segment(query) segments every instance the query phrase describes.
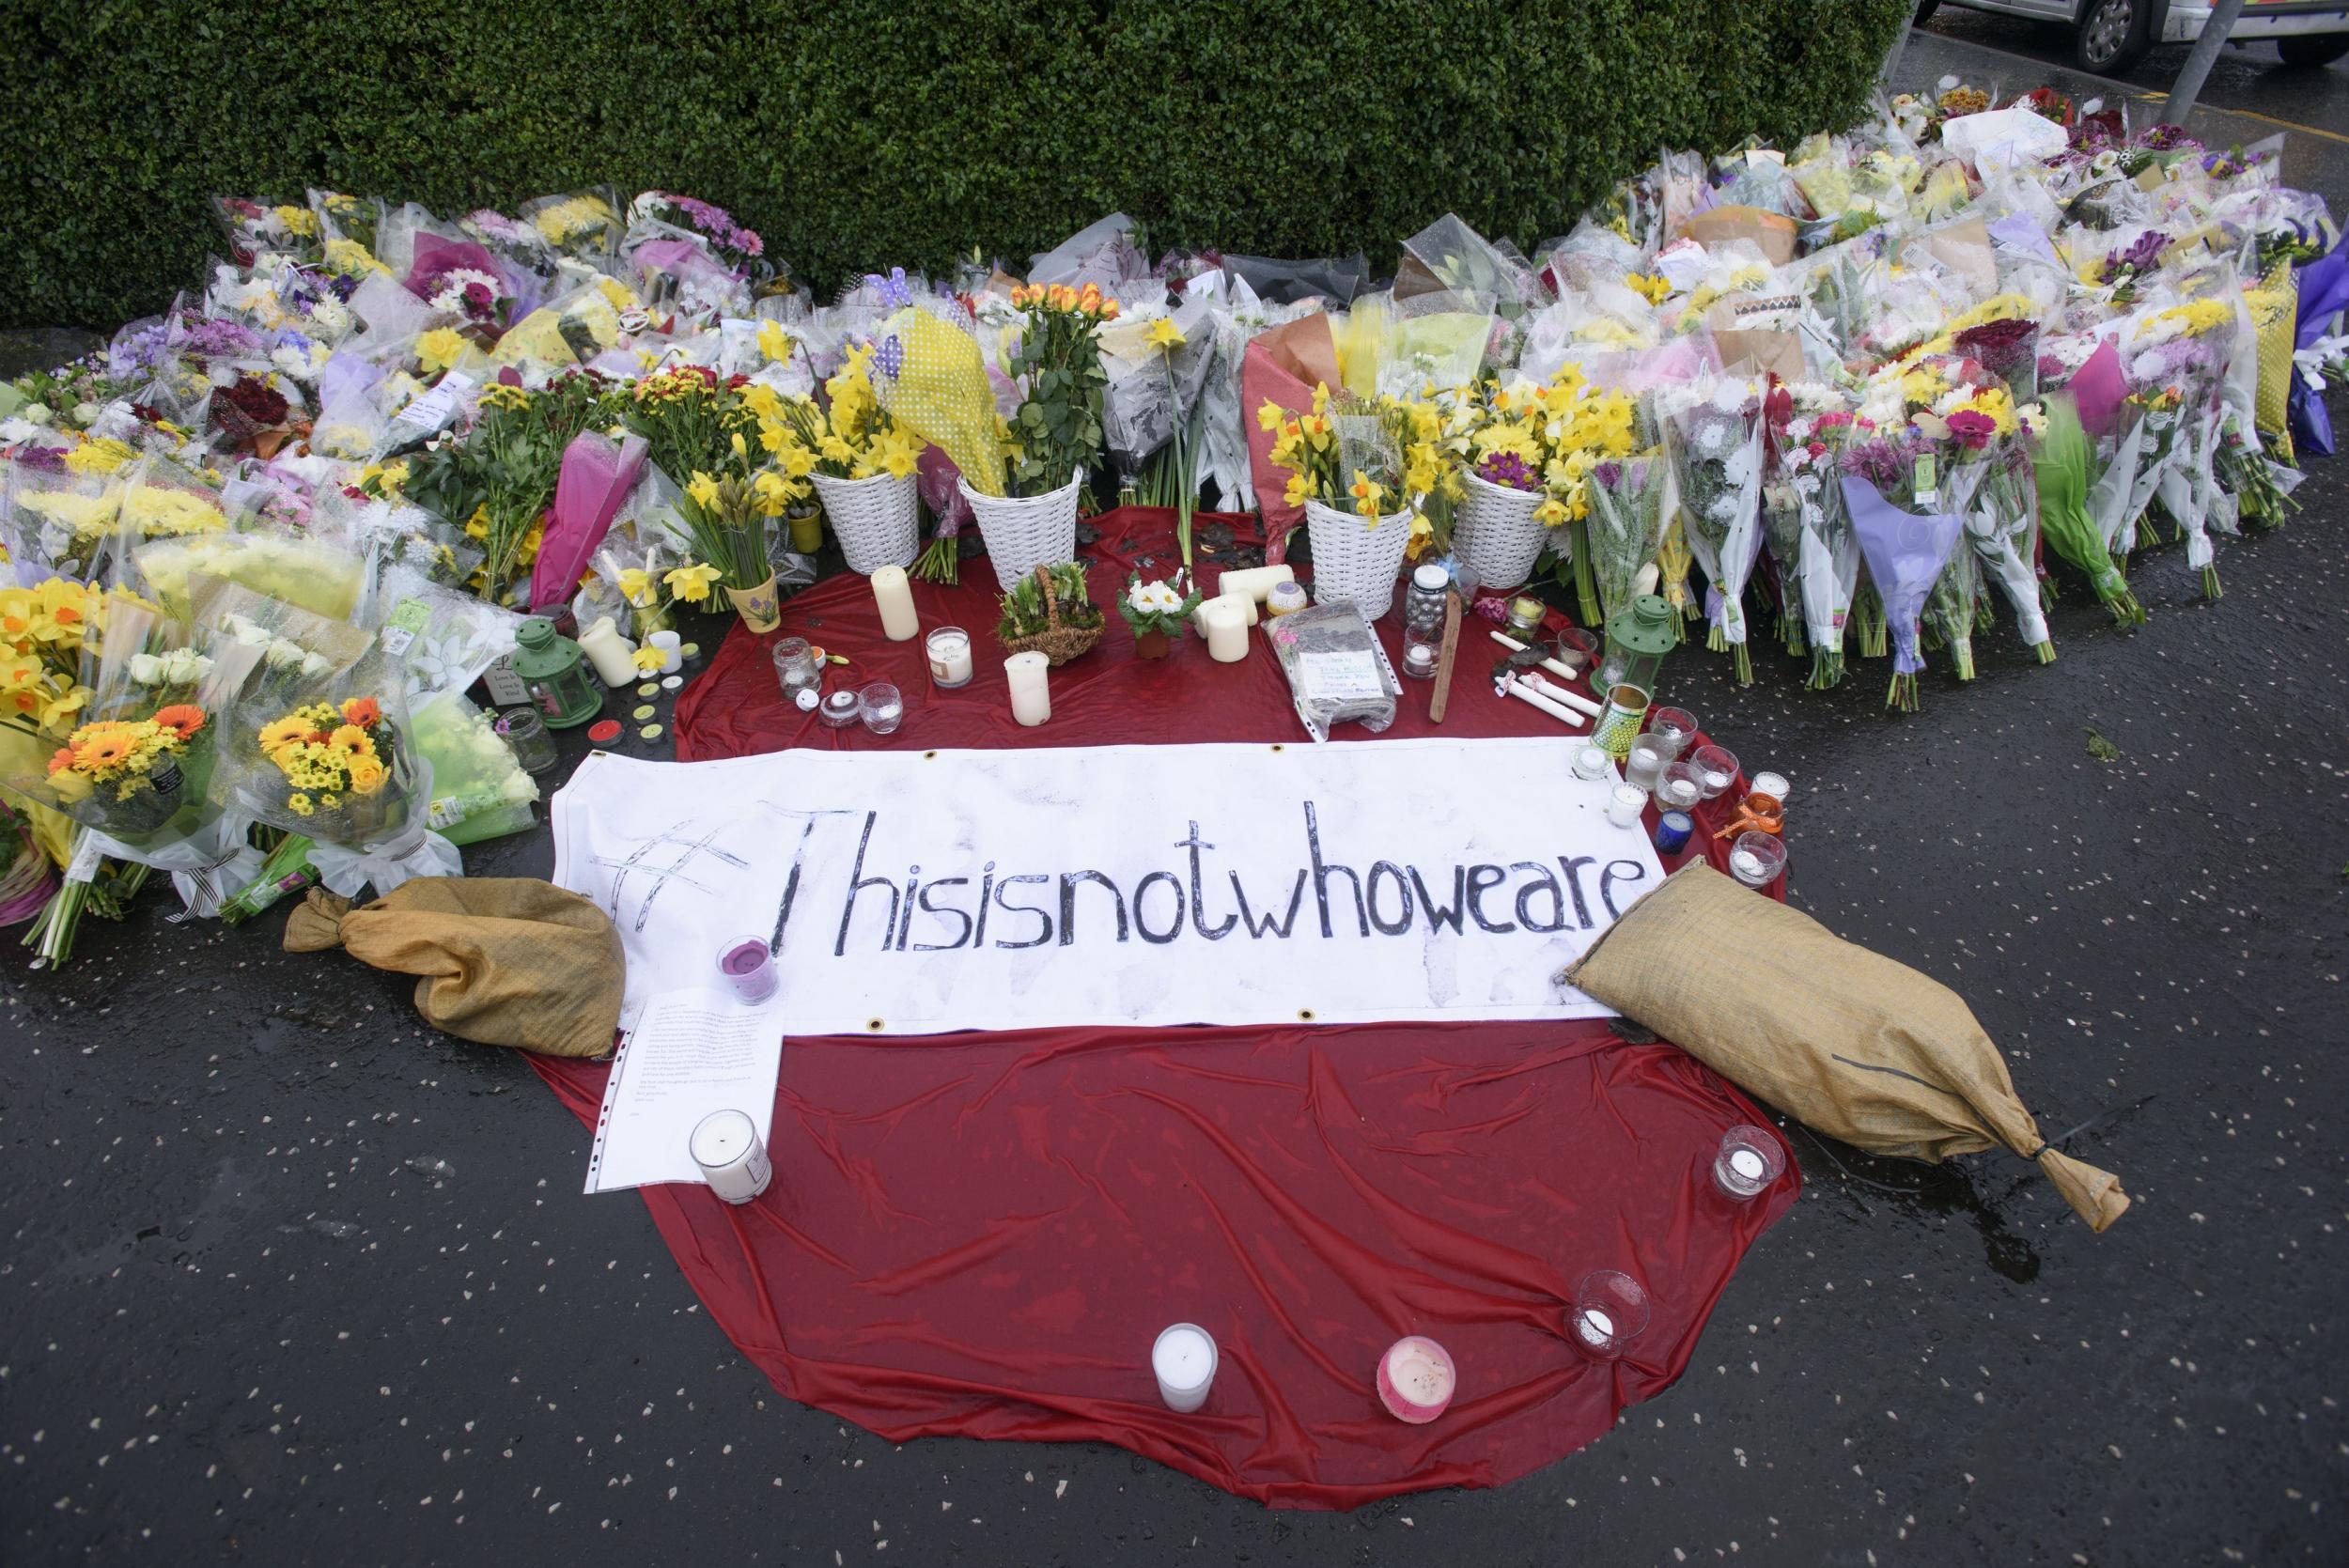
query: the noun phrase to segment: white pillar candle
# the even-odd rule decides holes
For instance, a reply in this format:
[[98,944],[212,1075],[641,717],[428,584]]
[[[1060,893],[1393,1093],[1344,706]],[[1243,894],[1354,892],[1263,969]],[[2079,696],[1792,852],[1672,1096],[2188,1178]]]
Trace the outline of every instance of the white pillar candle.
[[1031,650],[1010,655],[1004,661],[1014,718],[1022,725],[1033,727],[1045,723],[1050,717],[1049,687],[1050,661],[1044,652]]
[[1177,1323],[1162,1330],[1154,1344],[1150,1360],[1163,1404],[1179,1414],[1197,1411],[1209,1393],[1219,1362],[1218,1349],[1210,1334],[1194,1324]]
[[661,668],[662,674],[676,674],[681,667],[683,660],[680,636],[677,631],[664,629],[652,632],[646,641],[649,645],[663,655],[663,662]]
[[906,569],[896,566],[886,566],[871,574],[870,582],[879,612],[885,636],[894,643],[912,639],[919,632],[919,623]]
[[751,1117],[737,1109],[713,1112],[698,1122],[690,1137],[690,1152],[713,1192],[724,1202],[738,1205],[750,1203],[765,1190],[772,1177],[771,1166]]
[[618,633],[614,617],[604,615],[581,633],[577,641],[599,677],[609,686],[617,687],[635,679],[637,673],[631,658],[635,644]]
[[1293,567],[1284,564],[1253,568],[1224,570],[1219,578],[1219,595],[1242,594],[1258,602],[1262,602],[1276,583],[1295,582]]
[[[1252,603],[1228,595],[1205,603],[1202,608],[1206,617],[1206,633],[1210,658],[1217,662],[1237,662],[1245,659],[1248,652],[1248,623],[1252,613]],[[1245,602],[1250,607],[1245,612],[1242,607]]]
[[1237,608],[1242,614],[1244,627],[1252,628],[1258,623],[1259,615],[1256,600],[1243,594],[1227,593],[1214,597],[1203,598],[1192,613],[1191,621],[1194,631],[1204,638],[1206,634],[1207,614],[1210,607],[1221,603],[1227,603]]

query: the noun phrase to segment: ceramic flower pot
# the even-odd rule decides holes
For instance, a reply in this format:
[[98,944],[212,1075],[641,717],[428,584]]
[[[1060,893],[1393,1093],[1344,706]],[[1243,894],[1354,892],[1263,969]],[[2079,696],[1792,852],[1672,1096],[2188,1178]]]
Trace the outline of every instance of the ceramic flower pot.
[[1168,633],[1159,630],[1137,631],[1135,635],[1136,657],[1145,660],[1159,660],[1167,658],[1172,650],[1172,640]]
[[804,511],[790,514],[787,519],[789,546],[794,552],[811,556],[820,551],[823,536],[821,510],[812,507]]
[[779,624],[779,605],[774,577],[771,572],[761,583],[750,588],[739,589],[730,585],[724,590],[746,627],[755,634],[772,631]]

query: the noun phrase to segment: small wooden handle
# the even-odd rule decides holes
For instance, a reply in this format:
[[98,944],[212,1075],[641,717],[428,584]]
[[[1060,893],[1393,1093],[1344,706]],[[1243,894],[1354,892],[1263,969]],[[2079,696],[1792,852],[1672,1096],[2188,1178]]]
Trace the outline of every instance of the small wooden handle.
[[1457,592],[1449,592],[1446,597],[1444,628],[1428,712],[1431,722],[1441,723],[1445,716],[1462,620],[1462,599]]

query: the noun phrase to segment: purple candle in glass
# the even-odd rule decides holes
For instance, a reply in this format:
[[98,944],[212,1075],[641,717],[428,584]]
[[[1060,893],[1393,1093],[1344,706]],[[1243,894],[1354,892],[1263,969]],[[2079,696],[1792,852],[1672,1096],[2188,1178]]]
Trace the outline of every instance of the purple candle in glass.
[[765,1001],[775,993],[780,982],[765,938],[747,936],[729,940],[721,950],[717,968],[742,1002],[754,1004]]

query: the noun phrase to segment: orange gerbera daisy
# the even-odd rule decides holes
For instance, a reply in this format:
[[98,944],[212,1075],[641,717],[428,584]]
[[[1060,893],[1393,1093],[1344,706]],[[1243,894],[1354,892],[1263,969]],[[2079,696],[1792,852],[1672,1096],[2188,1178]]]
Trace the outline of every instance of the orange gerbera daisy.
[[381,710],[377,700],[371,697],[355,697],[343,702],[340,711],[346,723],[370,729],[381,720]]
[[136,744],[132,737],[119,731],[107,731],[92,736],[84,741],[75,753],[76,761],[86,768],[94,770],[119,765],[131,754]]
[[194,705],[181,704],[168,706],[157,711],[152,718],[158,725],[176,731],[182,741],[190,739],[203,728],[207,721],[207,715],[201,707]]
[[47,766],[48,773],[53,776],[72,767],[76,760],[75,753],[71,747],[62,747],[54,753]]

